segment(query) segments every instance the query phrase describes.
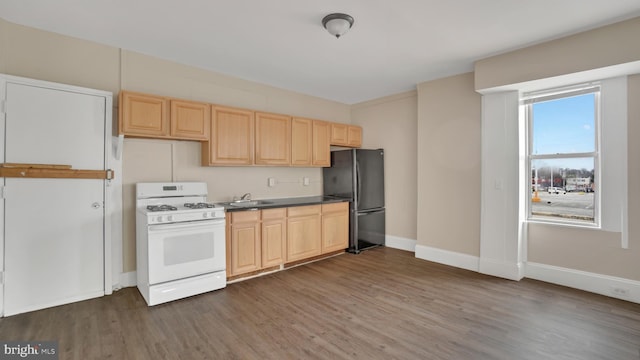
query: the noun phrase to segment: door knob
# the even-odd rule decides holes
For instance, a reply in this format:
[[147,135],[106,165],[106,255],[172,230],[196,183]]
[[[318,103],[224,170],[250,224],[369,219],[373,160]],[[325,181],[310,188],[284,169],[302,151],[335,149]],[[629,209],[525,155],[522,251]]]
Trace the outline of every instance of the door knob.
[[100,208],[101,206],[99,202],[94,202],[92,205],[93,208],[96,209]]

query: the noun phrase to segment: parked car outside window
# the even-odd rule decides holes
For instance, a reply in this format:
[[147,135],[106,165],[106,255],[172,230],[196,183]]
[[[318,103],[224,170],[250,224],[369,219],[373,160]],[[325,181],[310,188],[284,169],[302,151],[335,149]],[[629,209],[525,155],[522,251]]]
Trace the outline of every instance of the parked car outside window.
[[561,194],[559,193],[566,194],[566,192],[563,188],[557,187],[549,187],[547,190],[549,194],[555,193],[556,194]]

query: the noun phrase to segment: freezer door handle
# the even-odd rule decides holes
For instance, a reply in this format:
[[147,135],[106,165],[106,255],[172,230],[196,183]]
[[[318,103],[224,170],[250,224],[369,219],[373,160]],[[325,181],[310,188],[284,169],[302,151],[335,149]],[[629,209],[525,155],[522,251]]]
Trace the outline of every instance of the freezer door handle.
[[359,212],[358,211],[357,216],[364,216],[377,214],[386,212],[385,211],[385,209],[381,209],[379,210],[364,212]]

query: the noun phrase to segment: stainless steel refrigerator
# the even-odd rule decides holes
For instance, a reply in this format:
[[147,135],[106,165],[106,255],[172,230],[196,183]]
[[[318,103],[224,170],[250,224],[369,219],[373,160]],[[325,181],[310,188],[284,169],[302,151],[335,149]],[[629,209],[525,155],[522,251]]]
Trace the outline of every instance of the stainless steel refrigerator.
[[365,249],[385,244],[385,213],[384,190],[384,149],[369,150],[365,149],[350,149],[350,150],[331,151],[331,168],[323,168],[323,184],[324,196],[341,197],[350,199],[350,237],[349,252],[358,253]]

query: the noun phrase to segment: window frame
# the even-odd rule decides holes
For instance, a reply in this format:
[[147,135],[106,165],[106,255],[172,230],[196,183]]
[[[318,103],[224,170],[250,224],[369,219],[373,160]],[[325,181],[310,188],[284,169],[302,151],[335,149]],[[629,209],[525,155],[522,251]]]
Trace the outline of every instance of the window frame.
[[[593,228],[601,228],[601,200],[602,178],[600,170],[601,166],[601,97],[602,87],[599,82],[587,83],[559,88],[555,88],[526,93],[521,96],[521,103],[524,109],[526,136],[526,179],[527,183],[526,218],[527,222],[537,222]],[[593,158],[594,185],[594,218],[592,222],[552,216],[536,215],[532,214],[532,197],[531,190],[533,162],[538,160],[571,159],[574,158]],[[533,116],[533,104],[577,96],[586,94],[594,94],[594,152],[589,152],[534,154],[533,143],[533,124],[535,120]]]

